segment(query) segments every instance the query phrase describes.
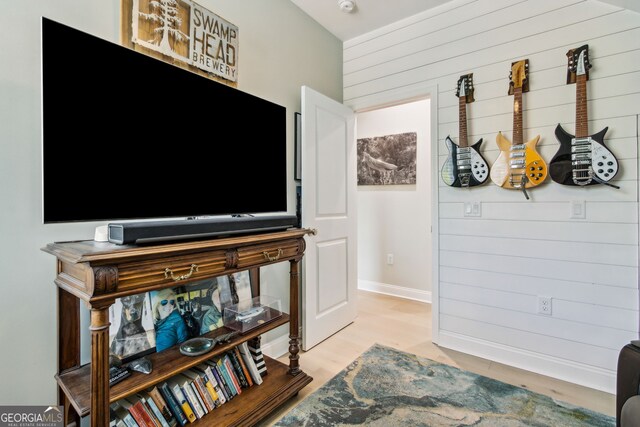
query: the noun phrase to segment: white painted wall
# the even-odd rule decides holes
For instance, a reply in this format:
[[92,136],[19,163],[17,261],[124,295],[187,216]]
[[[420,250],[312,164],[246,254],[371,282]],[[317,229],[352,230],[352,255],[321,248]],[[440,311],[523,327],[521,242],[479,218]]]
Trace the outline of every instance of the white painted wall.
[[[430,101],[427,99],[357,114],[357,139],[411,132],[417,132],[417,173],[415,185],[378,185],[358,186],[358,272],[360,288],[424,300],[430,300],[431,280],[430,196],[431,192],[430,118]],[[394,265],[387,265],[387,254],[394,254]]]
[[[56,402],[56,316],[55,259],[39,249],[52,241],[93,238],[95,223],[42,225],[41,210],[40,17],[45,16],[111,41],[118,42],[120,23],[120,0],[32,0],[0,2],[0,236],[0,295],[0,379],[0,404],[50,404]],[[293,175],[293,113],[300,110],[300,86],[306,84],[338,100],[342,99],[341,42],[287,0],[243,0],[199,0],[200,4],[240,27],[239,88],[287,107],[289,168],[289,212],[295,212],[295,195]],[[282,298],[283,306],[288,306],[288,264],[277,268],[265,269],[263,276],[263,293]],[[80,61],[85,52],[76,53],[70,45],[68,61]],[[107,173],[107,169],[87,165],[85,172]],[[96,195],[114,201],[118,194]],[[289,333],[286,327],[270,337]],[[216,184],[212,183],[213,198]]]
[[[437,121],[439,164],[443,164],[447,151],[443,143],[447,134],[458,140],[458,103],[454,89],[459,76],[473,71],[476,101],[468,107],[469,140],[484,139],[482,153],[491,164],[499,154],[494,138],[500,130],[511,140],[513,98],[507,94],[511,62],[528,57],[530,64],[530,92],[524,95],[524,140],[541,134],[540,153],[548,162],[559,148],[553,132],[558,122],[572,132],[575,127],[575,86],[566,84],[566,50],[589,43],[592,66],[588,88],[590,130],[592,134],[609,125],[606,142],[621,162],[617,190],[603,186],[576,188],[548,182],[530,191],[531,201],[526,201],[520,192],[505,190],[490,183],[475,189],[454,189],[443,184],[436,170],[432,177],[438,180],[438,266],[439,281],[433,285],[438,344],[581,384],[614,392],[617,356],[621,347],[638,335],[638,159],[637,116],[640,112],[640,14],[594,0],[455,0],[439,8],[412,17],[344,43],[344,103],[356,108],[395,92],[408,93],[426,85],[438,85]],[[482,218],[463,218],[464,201],[482,201]],[[586,220],[569,219],[570,200],[586,201]],[[537,314],[537,295],[553,297],[552,317]]]

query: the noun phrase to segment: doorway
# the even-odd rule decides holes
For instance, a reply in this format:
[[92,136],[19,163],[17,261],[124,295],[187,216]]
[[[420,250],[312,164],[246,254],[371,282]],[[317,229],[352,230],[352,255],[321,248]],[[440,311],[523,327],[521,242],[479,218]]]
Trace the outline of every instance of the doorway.
[[[398,251],[399,257],[381,248],[385,265],[410,264],[427,267],[418,272],[405,268],[400,279],[381,279],[387,281],[412,279],[406,283],[386,283],[375,277],[367,282],[376,283],[375,291],[422,301],[432,301],[432,322],[437,333],[438,320],[437,287],[438,280],[437,241],[437,220],[438,183],[435,171],[438,167],[436,118],[437,104],[437,86],[419,86],[387,92],[378,96],[344,106],[309,88],[303,86],[302,95],[303,144],[302,157],[303,170],[302,209],[303,226],[317,229],[319,233],[308,240],[302,296],[303,332],[302,348],[306,350],[344,327],[355,319],[356,303],[355,292],[358,286],[356,256],[336,256],[331,258],[331,266],[344,260],[349,267],[344,269],[324,268],[314,249],[319,253],[328,248],[357,247],[358,237],[326,239],[324,231],[357,231],[357,216],[352,216],[353,227],[326,226],[317,222],[347,218],[344,213],[319,212],[317,193],[341,198],[348,193],[350,201],[339,205],[348,207],[339,212],[357,210],[358,202],[356,171],[337,174],[333,172],[337,166],[357,166],[356,135],[347,113],[350,108],[361,114],[382,110],[379,114],[395,115],[397,120],[414,116],[413,132],[420,128],[416,143],[416,182],[395,192],[406,195],[421,190],[421,196],[396,204],[394,211],[417,212],[424,218],[406,229],[392,250]],[[323,294],[331,294],[333,299],[345,292],[335,293],[332,288],[346,289],[347,297],[323,310]],[[390,223],[383,229],[369,229],[368,235],[399,235],[399,224]],[[332,145],[354,148],[332,150],[325,156],[316,156],[317,145],[326,148]],[[325,286],[327,277],[319,272],[332,272],[332,286]],[[337,309],[349,311],[349,316],[334,316]],[[324,168],[332,173],[322,179],[317,174]],[[335,154],[346,154],[348,158],[336,162]],[[393,263],[385,264],[388,254],[393,255]],[[380,214],[379,209],[371,209],[372,218]],[[324,193],[318,193],[318,185],[325,185]],[[336,280],[336,270],[344,280]],[[421,99],[423,104],[408,105]],[[433,334],[433,342],[437,342],[437,334]],[[393,208],[392,202],[384,207]],[[345,119],[340,118],[344,109]],[[393,119],[387,119],[388,123],[393,124]],[[415,209],[418,203],[423,209]],[[413,106],[417,112],[410,113]],[[401,218],[403,224],[409,222]],[[338,185],[332,184],[338,179]],[[356,244],[347,245],[349,241]]]
[[358,285],[360,289],[431,303],[432,242],[431,231],[432,181],[436,175],[432,169],[431,99],[427,98],[397,105],[356,113],[356,137],[358,141],[358,160],[359,180],[357,192],[358,216]]

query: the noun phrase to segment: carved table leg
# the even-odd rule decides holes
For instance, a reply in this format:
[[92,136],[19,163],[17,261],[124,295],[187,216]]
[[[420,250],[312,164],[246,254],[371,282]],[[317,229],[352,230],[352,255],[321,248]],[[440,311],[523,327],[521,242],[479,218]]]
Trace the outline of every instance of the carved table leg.
[[299,365],[299,320],[298,322],[299,314],[299,259],[290,260],[290,314],[289,357],[290,360],[288,373],[292,375],[296,375],[301,372]]
[[97,427],[108,426],[109,420],[109,364],[108,357],[109,335],[109,321],[108,306],[101,308],[91,308],[91,361],[92,365],[91,376],[91,427]]

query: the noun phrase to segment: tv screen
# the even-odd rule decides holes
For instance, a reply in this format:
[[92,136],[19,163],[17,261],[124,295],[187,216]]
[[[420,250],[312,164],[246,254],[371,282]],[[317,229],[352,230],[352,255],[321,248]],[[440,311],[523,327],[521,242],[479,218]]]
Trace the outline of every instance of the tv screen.
[[286,109],[282,106],[48,19],[42,19],[43,218],[45,223],[121,219],[159,218],[279,212],[286,211]]

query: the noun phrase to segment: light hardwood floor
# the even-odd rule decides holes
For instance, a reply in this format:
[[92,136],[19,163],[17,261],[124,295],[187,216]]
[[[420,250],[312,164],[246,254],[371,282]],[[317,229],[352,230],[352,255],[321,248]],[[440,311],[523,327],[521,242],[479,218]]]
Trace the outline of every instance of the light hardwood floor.
[[[451,350],[438,347],[431,342],[431,305],[419,302],[358,290],[358,316],[354,322],[307,352],[300,352],[300,366],[305,372],[313,377],[313,381],[294,398],[290,400],[261,424],[262,427],[272,425],[295,405],[330,379],[375,343],[377,343],[422,356],[469,371],[550,396],[556,399],[591,409],[615,417],[615,395],[595,390]],[[278,360],[288,364],[288,357],[284,356]]]

